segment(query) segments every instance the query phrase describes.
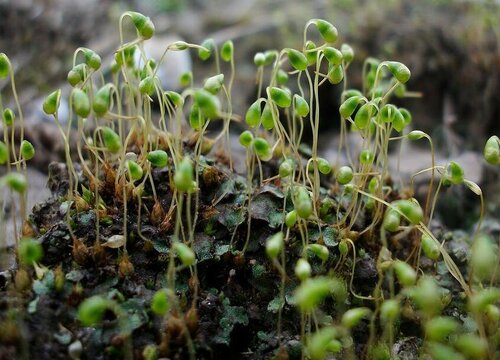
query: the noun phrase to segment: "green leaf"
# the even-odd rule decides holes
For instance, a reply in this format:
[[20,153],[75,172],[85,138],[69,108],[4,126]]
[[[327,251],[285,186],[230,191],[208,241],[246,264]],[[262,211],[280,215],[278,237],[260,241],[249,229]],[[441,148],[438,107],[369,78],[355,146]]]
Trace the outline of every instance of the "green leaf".
[[203,262],[203,261],[212,259],[214,255],[212,255],[214,243],[209,236],[202,233],[197,233],[195,236],[195,240],[193,246],[193,250],[195,251],[198,262]]
[[245,211],[230,204],[221,204],[215,207],[219,212],[218,221],[230,231],[235,231],[236,227],[242,224],[245,220]]
[[240,306],[231,306],[228,297],[223,302],[224,309],[223,310],[223,315],[219,323],[220,328],[215,338],[215,342],[221,344],[230,345],[231,337],[231,333],[233,330],[235,325],[240,324],[246,326],[249,322],[248,316],[244,307]]
[[250,207],[250,213],[252,218],[262,220],[267,222],[271,228],[275,228],[281,224],[284,220],[285,215],[281,207],[282,203],[273,196],[269,194],[264,193],[256,196],[252,200]]
[[217,256],[221,256],[229,252],[230,250],[230,245],[215,245],[215,255]]
[[267,309],[269,312],[276,313],[284,306],[284,302],[279,296],[275,298],[268,303]]

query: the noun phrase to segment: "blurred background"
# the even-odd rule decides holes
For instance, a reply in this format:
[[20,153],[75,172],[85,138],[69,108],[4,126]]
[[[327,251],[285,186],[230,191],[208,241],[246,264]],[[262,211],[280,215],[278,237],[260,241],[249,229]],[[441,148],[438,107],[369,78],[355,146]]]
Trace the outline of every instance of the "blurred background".
[[[413,127],[428,132],[437,144],[439,162],[444,163],[449,159],[457,159],[465,169],[466,177],[488,188],[487,197],[490,210],[497,213],[500,206],[500,189],[498,171],[485,165],[482,159],[482,149],[487,138],[500,132],[500,0],[276,0],[272,1],[252,0],[131,0],[125,1],[103,0],[0,0],[0,51],[7,54],[13,62],[20,99],[28,120],[27,138],[36,146],[37,154],[33,164],[38,170],[30,179],[32,183],[30,193],[32,203],[46,198],[49,192],[45,188],[47,166],[51,161],[64,159],[62,143],[56,128],[41,112],[43,97],[58,87],[68,94],[66,75],[71,66],[73,53],[78,46],[90,47],[101,55],[104,66],[108,65],[119,42],[118,27],[119,16],[126,10],[135,10],[151,16],[158,32],[150,42],[150,50],[160,52],[175,38],[198,44],[210,36],[220,43],[228,39],[234,40],[237,76],[233,94],[235,113],[243,114],[256,95],[254,52],[287,47],[301,48],[303,26],[310,18],[323,18],[333,23],[339,30],[339,43],[347,42],[354,48],[356,61],[348,70],[349,87],[361,87],[361,65],[368,56],[404,62],[411,70],[412,76],[407,89],[419,93],[421,97],[398,100],[398,105],[409,108],[413,115]],[[325,86],[321,92],[322,155],[333,161],[336,154],[333,140],[338,131],[338,113],[340,86]],[[213,67],[199,61],[196,53],[183,53],[167,60],[168,72],[164,81],[175,89],[179,73],[193,68],[194,78],[199,82],[213,74]],[[403,160],[400,164],[401,172],[407,176],[429,166],[430,156],[427,143],[406,145]],[[464,195],[451,192],[443,207],[452,206],[454,213],[464,202]],[[0,85],[4,107],[12,103],[8,83],[3,81]],[[457,215],[451,222],[461,223],[462,217]],[[463,217],[468,209],[465,205],[461,211]]]

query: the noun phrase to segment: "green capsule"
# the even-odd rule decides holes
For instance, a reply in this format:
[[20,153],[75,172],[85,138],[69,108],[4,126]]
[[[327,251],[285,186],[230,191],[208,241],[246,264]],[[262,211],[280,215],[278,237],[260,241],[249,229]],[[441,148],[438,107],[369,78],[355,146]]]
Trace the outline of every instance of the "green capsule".
[[277,87],[272,87],[270,88],[269,89],[269,95],[272,101],[282,108],[286,108],[290,107],[292,101],[292,97],[290,92],[287,90],[282,89]]
[[404,127],[408,126],[412,121],[412,117],[411,113],[406,109],[401,107],[398,109],[402,116],[403,116],[404,122]]
[[318,168],[319,172],[325,175],[329,174],[331,172],[332,168],[330,164],[326,159],[322,158],[317,158]]
[[113,84],[109,83],[99,89],[96,93],[94,97],[92,106],[95,114],[98,116],[102,116],[106,114],[109,110],[111,103],[111,92],[113,88]]
[[397,108],[394,105],[390,104],[385,104],[380,110],[378,115],[381,121],[385,123],[389,123],[393,122]]
[[145,77],[145,78],[141,80],[138,87],[141,94],[150,96],[154,94],[155,90],[155,76],[151,75]]
[[475,334],[470,333],[468,334],[464,334],[458,335],[456,339],[454,344],[457,349],[464,355],[471,359],[487,359],[488,345],[487,340]]
[[57,113],[60,103],[61,94],[61,90],[59,89],[50,94],[46,97],[43,103],[43,111],[48,115],[54,115]]
[[278,85],[284,85],[288,82],[289,78],[288,73],[281,69],[279,69],[276,75],[276,81]]
[[297,94],[296,93],[293,97],[295,111],[300,117],[304,117],[308,115],[310,111],[309,105],[305,99],[301,96]]
[[204,85],[204,89],[211,93],[211,94],[215,95],[219,92],[222,87],[224,83],[224,74],[217,74],[219,75],[212,76],[205,80]]
[[146,40],[151,38],[154,34],[155,30],[155,26],[149,17],[147,17],[140,13],[136,12],[128,11],[127,13],[131,18],[137,31],[142,39]]
[[427,135],[425,132],[418,130],[414,130],[410,132],[407,136],[409,140],[414,141],[421,139],[425,137],[427,137]]
[[112,129],[108,127],[103,127],[102,129],[104,146],[105,146],[108,151],[112,153],[118,153],[122,148],[121,140],[118,134]]
[[183,243],[179,242],[175,242],[173,245],[174,250],[176,254],[181,261],[181,263],[185,266],[190,266],[194,264],[196,260],[196,258],[195,254],[191,248],[187,245]]
[[420,224],[423,219],[423,211],[420,205],[416,199],[413,198],[408,200],[397,200],[391,203],[395,206],[404,214],[411,224],[416,225]]
[[341,52],[345,63],[348,64],[352,62],[354,58],[354,51],[351,46],[350,46],[347,44],[342,44],[341,47]]
[[17,251],[19,260],[22,264],[28,265],[32,265],[38,262],[42,259],[43,255],[43,250],[42,246],[39,242],[34,239],[29,238],[25,238],[20,241]]
[[340,280],[329,278],[325,276],[317,276],[305,280],[296,290],[294,294],[294,300],[302,312],[308,312],[314,309],[322,302],[324,298],[333,293],[340,290],[342,286]]
[[399,228],[401,219],[400,220],[400,215],[396,210],[388,208],[384,216],[383,222],[383,226],[386,231],[392,232],[396,232]]
[[4,53],[0,53],[0,79],[4,79],[9,75],[10,71],[10,62],[6,54]]
[[150,163],[155,167],[160,168],[167,166],[168,161],[168,157],[167,153],[163,150],[154,150],[149,152],[147,158]]
[[2,182],[6,184],[12,190],[22,194],[26,191],[28,187],[28,183],[26,178],[23,174],[17,173],[10,173],[1,178]]
[[170,308],[170,304],[168,294],[169,290],[167,289],[160,289],[152,297],[150,306],[153,313],[158,316],[163,316],[168,312]]
[[429,259],[433,260],[437,260],[440,256],[441,255],[440,246],[434,239],[427,234],[423,234],[421,239],[421,243],[422,249],[424,253]]
[[176,41],[169,45],[169,47],[170,49],[176,51],[181,51],[185,50],[189,48],[189,44],[184,41]]
[[483,289],[479,290],[472,295],[469,300],[469,307],[472,312],[479,313],[485,311],[489,305],[493,305],[500,300],[500,288],[490,287]]
[[295,193],[295,199],[294,203],[296,211],[300,218],[307,219],[312,215],[313,209],[312,201],[310,197],[309,193],[306,188],[302,187],[298,187]]
[[321,19],[316,19],[315,24],[321,36],[325,42],[329,43],[333,43],[337,40],[338,34],[336,27],[329,22]]
[[337,182],[342,185],[348,184],[353,178],[354,174],[352,168],[349,166],[342,166],[337,170],[336,175]]
[[362,105],[355,115],[354,122],[357,127],[358,128],[362,130],[366,128],[369,124],[370,120],[374,114],[375,110],[374,105],[371,103],[364,103],[366,104]]
[[265,58],[265,62],[264,65],[270,65],[277,60],[278,56],[278,52],[275,50],[269,50],[264,53]]
[[3,113],[3,119],[5,126],[7,126],[8,127],[13,125],[15,121],[15,114],[12,109],[8,108],[6,108]]
[[459,353],[454,350],[450,347],[439,343],[429,341],[427,345],[428,354],[432,360],[448,360],[452,359],[457,360],[464,360],[464,357]]
[[310,244],[307,246],[307,250],[314,254],[316,256],[323,261],[329,260],[328,259],[329,255],[329,251],[327,247],[323,245],[319,244]]
[[289,61],[293,68],[299,71],[302,71],[306,69],[308,65],[308,60],[306,56],[301,52],[295,49],[294,49],[288,48],[290,49],[286,49],[287,56]]
[[[312,360],[323,360],[328,358],[328,352],[340,352],[342,344],[334,338],[338,335],[338,331],[332,326],[327,326],[329,327],[324,327],[318,330],[311,335],[308,336],[306,349],[308,358]],[[332,344],[340,343],[340,348]]]
[[141,179],[143,175],[143,170],[139,164],[138,164],[134,161],[129,160],[126,165],[127,165],[128,172],[131,180],[136,181]]
[[255,152],[260,159],[264,161],[269,161],[272,157],[272,153],[271,148],[268,142],[264,139],[260,137],[256,137],[253,144],[254,146]]
[[133,47],[128,47],[124,49],[121,51],[117,51],[114,56],[114,59],[117,65],[120,67],[125,64],[128,67],[134,67],[135,65],[134,54],[136,50],[136,46],[131,46]]
[[266,253],[268,257],[272,259],[276,259],[279,254],[283,251],[284,243],[284,236],[282,232],[279,232],[270,237],[266,240]]
[[347,328],[352,328],[356,326],[362,319],[367,317],[371,314],[371,310],[370,309],[365,307],[360,307],[362,308],[357,308],[351,309],[347,311],[343,314],[342,319],[341,321],[343,326]]
[[464,179],[464,173],[463,169],[458,163],[454,161],[450,161],[446,169],[446,172],[444,176],[445,179],[453,184],[457,185],[463,183]]
[[374,160],[374,153],[367,149],[360,151],[359,159],[360,163],[364,165],[368,165],[372,163]]
[[209,119],[217,119],[220,115],[220,102],[218,98],[214,95],[204,89],[200,89],[195,92],[194,97],[195,100],[200,109],[201,113]]
[[198,103],[194,103],[191,108],[191,110],[189,114],[189,122],[191,127],[196,130],[201,130],[205,124],[206,123],[206,119],[201,113],[197,104]]
[[81,117],[84,118],[88,117],[90,113],[91,108],[90,105],[90,101],[88,95],[82,90],[78,88],[74,88],[72,92],[72,102],[73,108],[76,114]]
[[174,176],[174,184],[177,190],[183,192],[187,192],[192,190],[193,184],[193,166],[191,161],[189,157],[185,156],[181,162],[177,166]]
[[246,148],[248,148],[252,145],[253,141],[253,135],[250,131],[246,130],[241,133],[239,137],[239,141],[242,146]]
[[472,247],[472,252],[470,260],[470,264],[475,276],[483,281],[488,281],[496,272],[496,265],[498,261],[498,252],[493,242],[489,236],[485,234],[480,234],[475,240]]
[[378,176],[375,176],[371,178],[368,184],[368,189],[371,194],[376,194],[380,188],[380,181]]
[[388,299],[383,302],[380,308],[380,317],[383,323],[385,323],[394,322],[398,317],[400,313],[400,305],[397,299]]
[[311,267],[308,261],[305,259],[300,258],[297,262],[294,269],[295,274],[299,280],[303,281],[309,278],[310,278],[312,271]]
[[344,70],[342,65],[337,65],[329,64],[329,69],[327,75],[327,77],[330,83],[336,85],[334,84],[339,84],[344,78]]
[[350,97],[349,97],[343,102],[339,108],[340,115],[345,119],[349,118],[355,111],[360,102],[362,98],[362,96],[352,96]]
[[291,210],[293,211],[288,212],[285,217],[285,223],[288,228],[291,228],[296,224],[297,220],[297,213],[295,210]]
[[262,126],[267,130],[271,130],[275,127],[275,123],[274,118],[271,107],[270,103],[266,103],[262,112],[261,118]]
[[417,279],[417,275],[414,269],[410,265],[405,262],[397,260],[393,264],[394,270],[397,277],[400,283],[405,287],[409,287],[414,285]]
[[220,52],[221,59],[226,62],[230,62],[232,60],[234,51],[234,45],[232,41],[231,40],[227,40],[222,46]]
[[31,142],[27,141],[28,140],[24,140],[21,142],[20,151],[21,155],[24,159],[25,160],[31,160],[35,155],[35,151],[34,147]]
[[0,141],[0,165],[4,165],[9,159],[9,150],[6,144],[2,141]]
[[279,174],[281,178],[285,178],[291,175],[294,169],[294,163],[292,159],[287,159],[280,164],[279,170]]
[[440,289],[433,278],[429,276],[422,276],[419,281],[416,288],[410,288],[409,294],[411,298],[420,309],[429,316],[433,316],[440,313],[442,309],[443,305],[441,299],[441,293]]
[[349,249],[349,242],[347,240],[343,239],[339,244],[339,250],[340,254],[345,255],[348,253]]
[[246,113],[245,117],[245,121],[249,126],[253,128],[258,126],[260,124],[261,120],[261,99],[258,99],[258,100],[251,104]]
[[67,79],[70,85],[74,87],[82,81],[83,81],[85,72],[84,64],[79,64],[74,67],[68,72]]
[[491,136],[487,141],[485,144],[484,151],[484,158],[489,164],[494,165],[499,165],[500,163],[500,138],[497,136]]
[[335,48],[331,47],[325,47],[327,48],[323,49],[323,53],[328,62],[333,65],[339,65],[342,63],[343,57],[342,52],[339,50]]
[[188,71],[183,73],[182,73],[179,78],[179,84],[183,87],[187,87],[191,85],[193,80],[193,76],[192,72]]
[[94,326],[99,324],[102,320],[102,318],[110,303],[110,301],[98,295],[96,295],[91,297],[84,300],[80,305],[78,311],[78,317],[81,322],[84,326]]
[[261,67],[265,65],[266,61],[266,57],[264,53],[260,52],[257,52],[254,56],[254,62],[257,67]]
[[178,93],[174,91],[167,91],[164,93],[168,100],[172,103],[174,107],[179,108],[183,106],[184,104],[184,100],[182,96]]
[[442,342],[450,335],[458,329],[458,325],[457,321],[450,317],[440,316],[441,317],[436,317],[429,320],[425,323],[426,338],[432,341],[437,341]]
[[411,75],[411,73],[409,69],[403,64],[399,62],[393,61],[388,61],[381,64],[385,64],[394,77],[401,83],[405,83],[410,79]]
[[317,60],[317,57],[318,51],[314,49],[316,49],[316,45],[313,41],[309,40],[306,43],[305,47],[306,51],[305,50],[305,55],[307,59],[308,66],[315,64]]
[[94,51],[90,49],[84,47],[83,52],[85,58],[85,62],[89,67],[95,71],[97,71],[101,66],[102,61],[100,56]]
[[211,56],[215,49],[215,44],[213,39],[209,38],[204,40],[200,45],[204,48],[199,48],[198,51],[198,57],[203,61],[204,61],[208,60]]
[[398,132],[401,132],[407,124],[405,119],[400,110],[396,108],[395,107],[394,113],[394,117],[392,121],[393,128]]

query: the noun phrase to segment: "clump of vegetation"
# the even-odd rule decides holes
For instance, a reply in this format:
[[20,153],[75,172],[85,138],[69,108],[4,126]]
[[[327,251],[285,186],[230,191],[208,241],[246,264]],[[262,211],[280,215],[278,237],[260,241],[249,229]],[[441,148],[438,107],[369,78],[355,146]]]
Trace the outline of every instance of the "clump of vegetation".
[[[155,34],[154,24],[144,15],[128,11],[120,18],[120,43],[112,63],[104,69],[99,55],[89,48],[78,48],[68,75],[70,118],[66,129],[58,121],[62,93],[59,89],[47,96],[42,109],[53,117],[65,142],[66,169],[56,197],[36,208],[31,216],[26,217],[26,164],[34,155],[34,147],[23,138],[22,109],[17,109],[21,129],[19,149],[14,140],[14,110],[4,108],[4,141],[0,143],[0,161],[9,172],[0,182],[20,197],[22,219],[14,219],[17,265],[4,287],[0,323],[0,351],[13,356],[30,358],[44,349],[47,358],[67,354],[72,358],[237,358],[323,359],[334,353],[343,358],[387,359],[400,356],[397,351],[412,342],[420,355],[435,358],[495,359],[498,355],[499,324],[498,247],[487,234],[480,232],[484,206],[481,188],[467,178],[458,162],[438,166],[431,157],[430,166],[414,176],[431,171],[427,194],[422,204],[413,197],[413,186],[394,183],[388,164],[389,145],[394,142],[426,140],[433,150],[432,138],[420,130],[407,131],[412,119],[408,111],[391,103],[392,97],[404,97],[411,72],[402,62],[366,59],[363,69],[363,89],[349,89],[347,71],[355,55],[349,44],[337,45],[337,29],[326,20],[314,19],[305,24],[302,49],[272,50],[255,54],[257,97],[243,117],[233,113],[231,101],[235,71],[233,42],[228,41],[219,46],[210,38],[199,45],[178,41],[167,46],[164,52],[195,50],[201,61],[213,61],[214,75],[201,82],[191,73],[182,74],[182,92],[163,89],[157,72],[164,59],[148,59],[141,45]],[[475,231],[465,245],[472,249],[465,260],[449,253],[445,238],[429,229],[441,188],[464,185],[479,197],[481,213]],[[340,156],[333,164],[318,155],[320,86],[326,82],[342,86]],[[245,176],[234,173],[229,130],[233,121],[245,127],[238,139],[245,152]],[[498,136],[490,138],[485,146],[485,159],[494,166],[500,163]],[[16,97],[14,75],[8,57],[0,54],[0,77],[9,79]],[[347,132],[358,132],[364,148],[358,155],[348,151]],[[304,147],[303,134],[306,123],[312,128],[312,147]],[[76,128],[77,154],[70,153],[71,131]],[[211,122],[222,122],[222,129],[215,136],[208,130]],[[124,27],[134,27],[136,38],[125,40]]]

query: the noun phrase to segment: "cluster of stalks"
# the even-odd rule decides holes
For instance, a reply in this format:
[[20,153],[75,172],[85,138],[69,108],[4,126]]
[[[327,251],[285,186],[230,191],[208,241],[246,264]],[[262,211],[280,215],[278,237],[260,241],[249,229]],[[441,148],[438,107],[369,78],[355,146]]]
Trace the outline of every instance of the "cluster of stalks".
[[[234,229],[230,248],[244,263],[252,232],[251,207],[256,189],[272,182],[284,193],[281,229],[267,239],[265,251],[280,277],[280,303],[277,320],[278,354],[283,359],[287,351],[282,341],[282,313],[286,303],[285,287],[291,280],[300,282],[292,298],[300,313],[301,358],[322,359],[329,353],[341,352],[349,359],[355,356],[351,330],[364,320],[369,324],[369,339],[363,354],[370,358],[390,358],[400,319],[409,307],[422,324],[425,337],[422,352],[436,358],[496,358],[499,315],[498,260],[497,248],[480,230],[485,205],[480,187],[466,178],[459,164],[435,165],[432,139],[420,130],[407,131],[412,120],[408,110],[393,105],[390,98],[410,96],[405,87],[411,72],[402,62],[367,59],[363,67],[363,89],[348,88],[347,71],[355,56],[352,48],[346,44],[336,47],[337,29],[326,20],[314,19],[305,24],[302,49],[258,52],[253,59],[257,68],[257,97],[243,117],[233,114],[231,97],[235,71],[233,42],[227,41],[219,48],[211,38],[199,45],[178,41],[167,46],[161,59],[149,58],[142,45],[154,35],[155,27],[149,18],[136,12],[125,12],[120,19],[120,45],[110,66],[103,70],[100,55],[88,48],[76,49],[72,69],[68,72],[70,116],[65,129],[58,118],[62,90],[53,91],[46,99],[42,109],[55,120],[64,141],[69,182],[66,215],[76,261],[104,261],[104,247],[119,249],[119,276],[132,276],[134,269],[127,248],[131,234],[128,219],[132,210],[141,222],[141,212],[147,212],[152,223],[171,235],[166,263],[166,288],[158,290],[151,302],[151,312],[164,318],[167,330],[177,328],[192,360],[196,357],[195,342],[199,289],[197,255],[193,248],[196,229],[200,222],[200,180],[204,170],[204,155],[229,149],[230,123],[239,120],[246,128],[238,137],[246,152],[246,232],[241,241]],[[11,198],[16,191],[21,197],[21,226],[13,217],[19,270],[26,277],[29,266],[40,268],[41,250],[26,222],[26,162],[34,156],[33,146],[23,138],[23,117],[17,101],[13,69],[5,54],[0,54],[0,77],[10,79],[19,118],[20,138],[15,138],[14,110],[2,108],[4,141],[0,143],[0,162],[8,168],[3,181]],[[444,247],[429,229],[440,190],[445,186],[463,184],[480,197],[481,215],[471,241],[473,251],[467,281]],[[441,315],[444,300],[438,283],[420,268],[422,255],[436,263],[441,261],[460,285],[477,328],[472,332],[461,331],[458,321]],[[340,107],[341,127],[338,157],[333,164],[318,155],[320,108],[319,88],[326,82],[343,87]],[[414,175],[406,192],[392,182],[389,166],[389,147],[392,142],[413,141],[426,138],[433,152],[429,167]],[[191,72],[181,75],[182,92],[164,89],[157,73],[167,52],[195,50],[202,61],[214,60],[216,74],[198,85]],[[377,265],[378,281],[372,294],[359,295],[352,286],[360,237],[378,249]],[[97,295],[80,303],[79,318],[86,327],[99,324],[106,309],[113,311],[119,319],[125,316],[118,303]],[[94,245],[89,249],[74,233],[70,217],[81,211],[93,211],[96,220]],[[100,236],[100,223],[110,215],[110,195],[122,213],[122,231],[105,240]],[[424,207],[413,196],[413,179],[424,172],[431,172]],[[175,291],[179,272],[189,272],[190,305],[182,304]],[[172,196],[167,207],[157,193],[154,174],[162,169]],[[487,161],[496,166],[500,161],[498,137],[491,137],[484,152]],[[318,320],[320,306],[330,296],[338,306],[327,322]],[[394,257],[390,243],[403,242],[413,246],[405,260]],[[356,132],[362,139],[362,152],[354,155],[347,146],[348,132]],[[304,126],[312,128],[312,147],[307,157],[302,151]],[[322,239],[326,228],[335,232],[338,245],[330,248]],[[292,240],[300,241],[300,258],[290,265]],[[223,121],[221,132],[210,138],[207,129],[212,121]],[[161,353],[168,353],[171,332],[167,332],[158,348]],[[343,311],[349,293],[362,305]],[[124,35],[125,26],[134,26],[136,37],[126,42]],[[323,274],[313,271],[312,263],[332,264]],[[277,172],[271,178],[265,178],[265,162]],[[124,342],[124,356],[131,357],[131,341]],[[319,231],[318,241],[309,238],[311,228]],[[231,172],[234,164],[229,150],[226,165]],[[138,225],[137,236],[151,244]],[[77,154],[71,153],[70,143],[76,139]],[[153,359],[156,353],[148,346],[146,353]],[[340,271],[350,264],[349,277]],[[370,219],[360,228],[360,218]],[[131,335],[125,328],[123,336],[129,339]],[[329,183],[329,188],[322,187],[322,181]]]

